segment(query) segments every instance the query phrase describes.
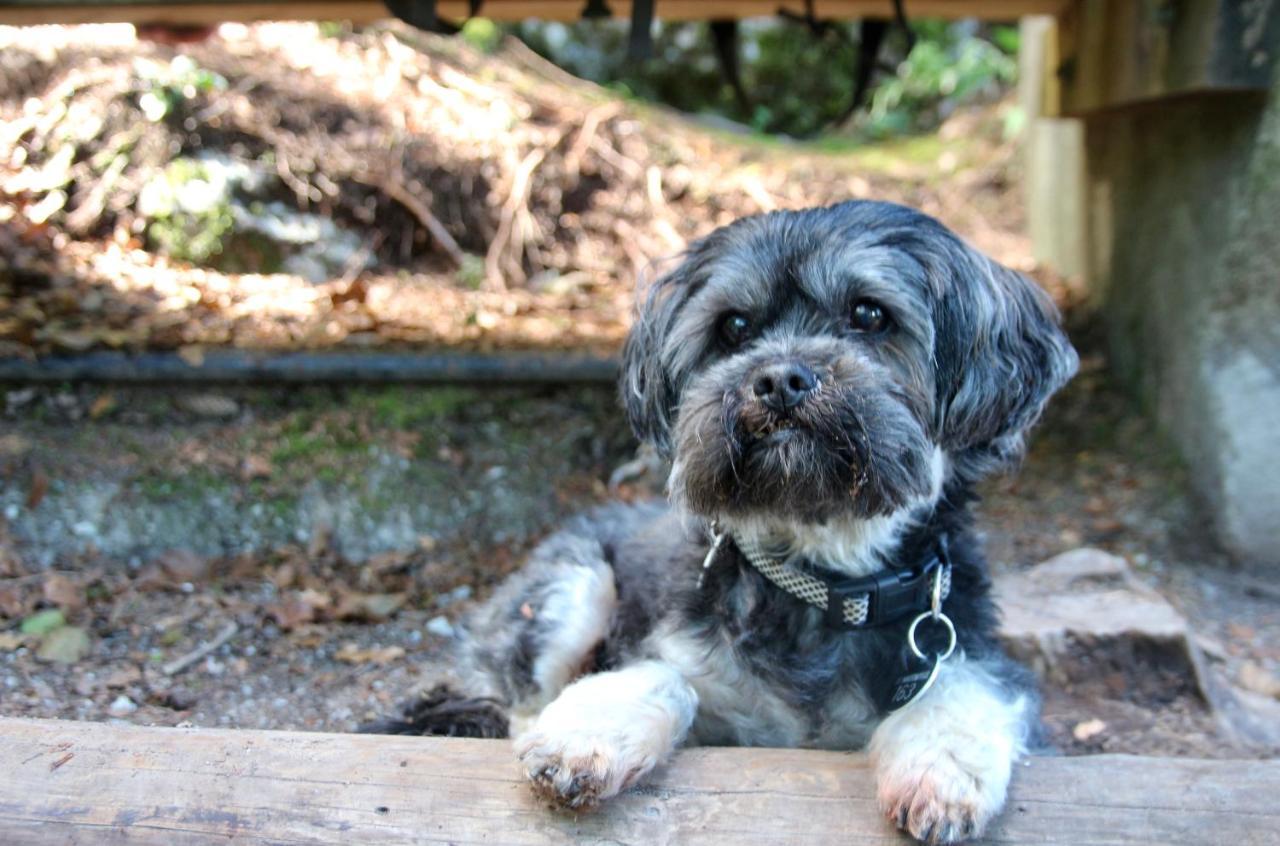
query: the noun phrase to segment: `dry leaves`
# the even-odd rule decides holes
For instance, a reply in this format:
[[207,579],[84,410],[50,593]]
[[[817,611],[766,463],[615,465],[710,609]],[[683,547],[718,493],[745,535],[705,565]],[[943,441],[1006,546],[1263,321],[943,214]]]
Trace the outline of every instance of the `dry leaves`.
[[[595,86],[570,80],[515,44],[495,56],[396,25],[327,37],[313,23],[247,26],[234,41],[216,37],[182,49],[197,65],[227,79],[226,90],[194,91],[167,121],[148,120],[138,95],[157,83],[144,69],[168,66],[173,49],[144,42],[127,51],[86,42],[62,48],[32,45],[52,58],[48,69],[0,111],[0,189],[9,222],[0,230],[0,267],[18,267],[32,283],[0,294],[11,299],[0,323],[0,343],[28,353],[144,348],[173,349],[194,368],[215,348],[298,349],[410,345],[615,350],[626,328],[636,274],[714,227],[746,214],[867,196],[904,202],[941,217],[994,256],[1022,270],[1031,267],[1018,194],[1004,173],[1015,152],[1002,138],[996,113],[964,122],[973,168],[937,181],[937,162],[868,166],[867,160],[729,141],[672,115],[644,115]],[[377,266],[317,285],[287,274],[242,274],[191,267],[147,251],[137,193],[182,148],[270,163],[292,205],[338,220],[373,245]]]
[[340,647],[335,654],[336,659],[345,663],[354,664],[368,664],[387,665],[405,656],[406,652],[402,647],[396,646],[361,648],[355,643],[347,642]]

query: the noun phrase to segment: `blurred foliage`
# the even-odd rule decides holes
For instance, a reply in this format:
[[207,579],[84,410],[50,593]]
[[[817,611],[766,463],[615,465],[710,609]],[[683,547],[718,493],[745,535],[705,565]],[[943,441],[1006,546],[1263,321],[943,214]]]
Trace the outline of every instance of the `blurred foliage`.
[[153,179],[143,188],[139,200],[140,211],[150,220],[147,229],[149,246],[159,253],[199,265],[209,264],[224,252],[224,241],[235,225],[222,175],[207,163],[196,159],[183,157],[173,160],[160,175]]
[[[858,23],[832,23],[817,35],[803,22],[763,17],[740,22],[739,63],[749,103],[741,103],[719,69],[708,23],[655,23],[653,57],[634,63],[625,56],[629,24],[622,21],[585,21],[572,24],[529,20],[506,28],[533,49],[570,72],[637,98],[663,103],[684,111],[722,116],[762,132],[807,137],[826,129],[844,114],[852,97],[860,31]],[[893,26],[882,47],[880,62],[897,73],[876,73],[867,101],[845,128],[859,134],[874,137],[929,130],[959,105],[1000,95],[1016,78],[1017,28],[1010,26],[985,26],[971,21],[949,22],[912,21],[916,44],[908,56],[905,33]],[[480,49],[493,49],[499,29],[490,22],[471,21],[463,31],[464,38]]]
[[187,55],[174,56],[167,66],[146,62],[136,63],[135,70],[142,83],[138,104],[146,117],[153,122],[161,121],[173,113],[186,101],[217,90],[225,90],[227,83],[223,77],[216,73],[200,67]]

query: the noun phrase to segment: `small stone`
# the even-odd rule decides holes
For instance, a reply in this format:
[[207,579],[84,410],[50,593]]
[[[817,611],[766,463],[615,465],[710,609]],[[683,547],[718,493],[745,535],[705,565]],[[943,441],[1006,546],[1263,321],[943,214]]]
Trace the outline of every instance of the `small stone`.
[[124,717],[134,713],[138,710],[138,705],[131,699],[127,696],[122,694],[115,699],[110,705],[107,712],[113,717]]
[[195,394],[180,394],[174,402],[182,410],[197,416],[213,419],[228,419],[233,418],[240,412],[240,405],[233,399],[224,395],[209,393],[199,393]]
[[453,626],[447,618],[443,616],[435,616],[426,623],[426,628],[429,633],[444,638],[453,638],[456,634]]
[[1099,719],[1092,719],[1077,724],[1073,729],[1072,735],[1077,741],[1084,742],[1093,738],[1105,731],[1107,727],[1106,723]]

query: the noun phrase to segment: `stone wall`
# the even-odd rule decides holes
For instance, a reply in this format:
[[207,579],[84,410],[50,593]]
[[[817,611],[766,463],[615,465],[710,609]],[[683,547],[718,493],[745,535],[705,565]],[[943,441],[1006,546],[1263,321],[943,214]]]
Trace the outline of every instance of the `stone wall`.
[[1220,92],[1172,98],[1089,115],[1085,120],[1088,226],[1086,271],[1093,294],[1106,316],[1114,366],[1177,445],[1223,545],[1242,562],[1280,565],[1280,76],[1268,94]]

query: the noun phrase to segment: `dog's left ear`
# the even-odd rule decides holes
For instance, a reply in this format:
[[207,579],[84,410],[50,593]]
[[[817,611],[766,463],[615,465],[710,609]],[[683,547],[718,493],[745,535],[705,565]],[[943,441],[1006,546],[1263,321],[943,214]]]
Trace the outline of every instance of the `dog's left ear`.
[[640,297],[634,322],[623,347],[620,393],[632,429],[641,441],[652,444],[664,455],[670,452],[671,429],[681,383],[685,376],[674,360],[679,352],[669,348],[668,341],[680,312],[697,286],[694,280],[707,249],[705,240],[693,244],[678,266],[654,281]]
[[1075,374],[1079,360],[1060,324],[1058,311],[1046,293],[1031,280],[998,264],[965,245],[959,258],[951,263],[952,281],[940,302],[935,319],[938,369],[938,424],[941,446],[950,454],[978,468],[1010,460],[1021,454],[1024,435],[1039,417],[1049,397]]

